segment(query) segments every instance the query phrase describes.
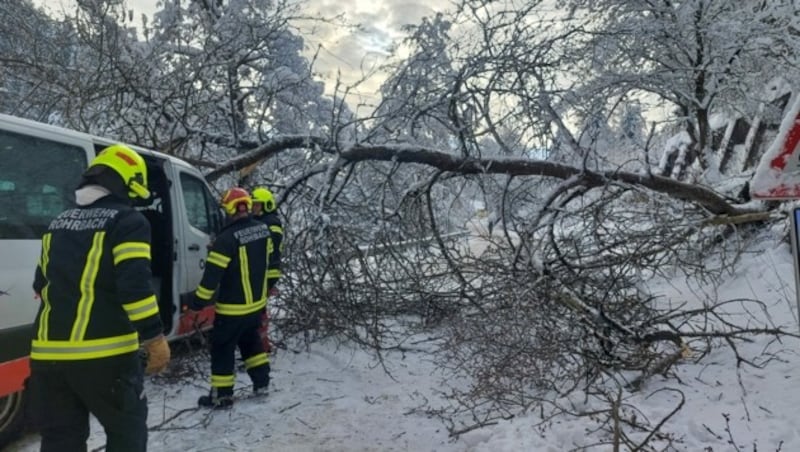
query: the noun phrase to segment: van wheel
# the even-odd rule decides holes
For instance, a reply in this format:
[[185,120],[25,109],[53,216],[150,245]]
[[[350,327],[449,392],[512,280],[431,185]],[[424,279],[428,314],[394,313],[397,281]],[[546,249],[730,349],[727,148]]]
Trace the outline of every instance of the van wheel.
[[22,430],[24,422],[25,404],[25,399],[23,390],[0,398],[0,450],[4,447],[18,436]]

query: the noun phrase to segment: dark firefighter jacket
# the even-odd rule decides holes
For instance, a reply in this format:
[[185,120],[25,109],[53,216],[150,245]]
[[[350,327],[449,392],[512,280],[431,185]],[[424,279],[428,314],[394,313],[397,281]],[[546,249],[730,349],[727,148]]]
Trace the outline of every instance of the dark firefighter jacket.
[[34,360],[77,360],[102,358],[138,351],[140,340],[147,340],[163,333],[156,296],[152,290],[150,262],[150,225],[142,214],[111,196],[105,196],[91,204],[64,211],[52,221],[42,239],[42,249],[33,284],[34,291],[41,296],[41,306],[37,314],[30,358]]
[[267,304],[267,283],[268,257],[272,244],[268,226],[249,217],[245,217],[233,221],[222,230],[216,238],[207,258],[204,274],[195,294],[200,301],[210,301],[216,290],[215,309],[217,314],[229,316],[242,316],[262,310]]
[[281,263],[281,256],[283,252],[283,237],[284,233],[282,223],[277,213],[275,211],[254,217],[268,226],[270,231],[273,245],[272,250],[269,256],[269,267],[268,276],[270,283],[270,287],[274,286],[275,282],[282,276]]

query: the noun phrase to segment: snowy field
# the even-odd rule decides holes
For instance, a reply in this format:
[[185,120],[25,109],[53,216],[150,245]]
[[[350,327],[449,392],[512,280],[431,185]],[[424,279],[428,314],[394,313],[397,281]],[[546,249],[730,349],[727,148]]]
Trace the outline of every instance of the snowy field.
[[[592,447],[600,439],[594,432],[598,426],[587,418],[553,419],[543,431],[540,419],[533,413],[469,432],[455,439],[449,437],[445,425],[418,410],[426,401],[435,407],[445,404],[436,391],[442,388],[441,377],[422,343],[418,352],[387,353],[385,363],[391,377],[374,357],[360,350],[329,343],[315,343],[307,350],[300,344],[290,345],[274,354],[271,393],[265,398],[244,397],[231,410],[213,411],[195,409],[196,399],[207,391],[208,363],[200,363],[204,377],[148,381],[150,444],[151,451],[485,451],[524,451],[611,450],[610,446]],[[720,347],[698,362],[688,359],[675,368],[677,380],[655,376],[637,393],[625,395],[625,402],[638,406],[641,414],[656,423],[674,409],[681,399],[676,391],[659,391],[667,387],[681,391],[685,399],[681,413],[667,421],[662,430],[675,434],[677,451],[799,451],[800,361],[798,340],[788,339],[780,343],[758,337],[754,342],[739,347],[740,354],[753,357],[768,349],[771,361],[762,369],[736,365],[736,357],[728,347]],[[770,239],[753,241],[718,293],[709,293],[706,287],[680,279],[657,283],[655,289],[667,299],[699,303],[706,299],[756,298],[766,302],[768,319],[794,333],[797,329],[793,265],[789,245]],[[38,450],[38,436],[29,435],[9,448],[13,451],[25,452]],[[98,424],[93,423],[89,450],[103,446],[104,436]],[[250,382],[240,370],[237,386],[244,395]]]

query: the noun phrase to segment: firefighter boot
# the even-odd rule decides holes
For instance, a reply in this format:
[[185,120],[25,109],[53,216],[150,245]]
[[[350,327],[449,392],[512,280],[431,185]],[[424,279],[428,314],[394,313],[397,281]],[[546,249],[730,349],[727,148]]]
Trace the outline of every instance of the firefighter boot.
[[198,406],[207,408],[220,409],[231,407],[233,404],[233,390],[232,386],[227,388],[211,388],[209,395],[201,396],[198,400]]
[[256,395],[266,395],[268,391],[268,387],[270,380],[270,366],[268,362],[267,364],[253,368],[248,370],[248,374],[253,382],[253,390]]

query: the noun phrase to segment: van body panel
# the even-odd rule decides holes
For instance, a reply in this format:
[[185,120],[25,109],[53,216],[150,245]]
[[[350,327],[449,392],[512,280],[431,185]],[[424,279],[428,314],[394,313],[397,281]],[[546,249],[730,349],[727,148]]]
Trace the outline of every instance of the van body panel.
[[4,330],[31,324],[34,320],[40,304],[39,300],[35,299],[32,286],[41,246],[39,240],[0,240],[0,294],[0,330]]

